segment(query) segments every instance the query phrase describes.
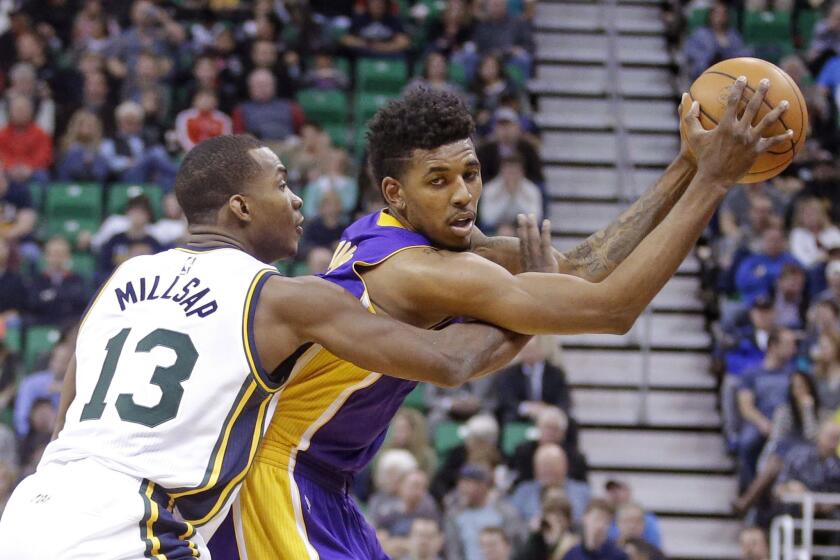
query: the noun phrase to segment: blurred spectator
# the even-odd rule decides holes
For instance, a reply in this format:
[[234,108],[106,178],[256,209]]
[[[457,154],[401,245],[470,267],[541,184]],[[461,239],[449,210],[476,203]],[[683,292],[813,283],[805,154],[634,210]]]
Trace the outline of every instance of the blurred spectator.
[[107,162],[100,152],[103,134],[101,122],[95,114],[84,109],[80,109],[71,118],[66,132],[61,142],[60,151],[60,159],[57,165],[56,178],[61,181],[92,181],[102,183],[106,180],[109,171]]
[[26,310],[29,299],[27,292],[27,287],[19,273],[10,267],[10,244],[4,237],[0,236],[0,323],[19,319],[20,315]]
[[629,538],[623,544],[622,549],[628,556],[630,560],[666,560],[664,554],[655,546],[640,538]]
[[804,270],[798,266],[791,264],[785,264],[776,283],[774,299],[776,321],[776,325],[798,330],[805,326],[805,317],[809,303],[806,292],[806,278]]
[[437,498],[441,498],[457,485],[458,479],[458,474],[465,465],[479,465],[489,473],[502,463],[502,454],[498,446],[499,436],[499,426],[493,417],[488,414],[477,414],[468,420],[465,425],[464,443],[449,450],[432,483],[432,492]]
[[521,362],[506,368],[496,375],[497,386],[496,391],[499,396],[498,415],[501,423],[531,421],[536,421],[543,409],[549,406],[556,406],[568,412],[571,408],[571,399],[570,392],[563,369],[552,363],[551,359],[557,350],[558,340],[553,336],[547,335],[532,338],[519,354]]
[[[174,193],[170,192],[163,196],[163,208],[164,216],[158,221],[154,223],[147,222],[143,230],[156,239],[161,246],[171,246],[184,237],[187,231],[187,224]],[[95,253],[101,253],[103,246],[115,235],[127,232],[132,227],[132,219],[129,215],[129,208],[136,207],[147,209],[151,214],[151,202],[145,194],[140,194],[128,200],[123,214],[111,214],[104,221],[96,233],[91,236],[90,244]],[[138,221],[143,219],[140,215],[135,215],[133,220]]]
[[126,260],[132,256],[132,245],[137,244],[146,245],[152,254],[161,250],[161,246],[157,239],[149,233],[147,228],[151,224],[153,217],[151,205],[147,197],[143,196],[138,196],[129,200],[125,213],[129,223],[127,229],[112,236],[102,247],[100,251],[98,267],[98,277],[104,280],[112,271]]
[[801,266],[791,254],[786,251],[786,240],[784,232],[780,226],[770,226],[763,231],[761,238],[762,242],[760,251],[746,257],[739,265],[735,279],[736,287],[741,296],[744,303],[748,305],[758,296],[771,294],[773,286],[779,277],[785,264],[791,264],[797,267]]
[[518,115],[510,109],[502,109],[495,114],[496,125],[494,138],[479,146],[477,154],[482,166],[482,177],[485,182],[491,182],[500,172],[502,159],[509,155],[517,153],[521,156],[524,166],[525,175],[528,180],[539,186],[544,184],[545,180],[543,173],[542,162],[537,150],[530,142],[523,137]]
[[439,522],[433,519],[419,517],[414,519],[412,523],[407,545],[408,551],[405,556],[396,560],[441,560],[440,554],[444,544],[442,531]]
[[233,114],[233,120],[234,132],[238,133],[247,132],[262,140],[269,141],[282,141],[294,134],[299,130],[304,121],[303,113],[299,106],[294,102],[278,98],[276,94],[276,84],[274,76],[267,69],[255,69],[248,77],[249,100],[242,103],[236,108]]
[[[467,79],[473,75],[475,62],[470,66],[464,58],[471,53],[465,52],[467,45],[474,47],[474,43],[471,42],[474,24],[468,0],[450,0],[439,17],[431,23],[427,36],[428,48],[441,53],[446,57],[465,66],[465,72]],[[469,58],[474,59],[474,55]]]
[[749,55],[750,51],[745,45],[742,37],[735,27],[730,25],[728,8],[726,4],[716,2],[709,11],[707,24],[695,30],[686,40],[683,51],[688,67],[689,78],[693,80],[710,66],[722,60],[732,58]]
[[110,47],[112,36],[117,36],[119,29],[117,23],[106,14],[101,0],[86,0],[77,14],[73,23],[72,44],[75,51],[80,52],[93,52],[104,55]]
[[567,459],[562,449],[557,444],[546,444],[539,447],[534,456],[534,479],[521,482],[514,491],[511,497],[511,502],[519,511],[523,519],[530,522],[538,517],[540,510],[540,497],[545,488],[557,486],[564,489],[567,498],[571,505],[573,523],[579,523],[589,502],[591,495],[591,491],[586,483],[567,478],[568,468]]
[[741,530],[739,537],[739,542],[741,550],[740,560],[769,560],[770,556],[769,549],[764,531],[760,528],[756,527],[749,527]]
[[374,469],[374,481],[375,491],[368,503],[368,510],[373,518],[377,516],[379,511],[392,509],[395,503],[399,501],[398,493],[401,481],[409,473],[417,469],[417,463],[413,456],[408,451],[401,449],[391,449],[381,454]]
[[404,555],[408,550],[409,545],[408,539],[414,520],[419,518],[428,519],[433,519],[437,522],[441,522],[441,516],[437,505],[428,491],[429,487],[429,478],[422,470],[415,469],[402,476],[398,484],[398,488],[395,499],[377,502],[375,510],[372,506],[368,509],[368,514],[374,527],[379,531],[384,530],[388,536],[387,551],[391,556],[398,557]]
[[662,546],[661,534],[657,517],[654,513],[646,511],[633,501],[632,489],[624,482],[610,479],[605,485],[607,500],[616,512],[616,519],[610,527],[608,535],[611,540],[620,541],[622,535],[621,518],[621,510],[629,505],[632,509],[625,512],[625,524],[631,527],[633,534],[658,547]]
[[294,98],[295,90],[295,85],[293,80],[286,65],[279,57],[278,48],[271,40],[256,40],[251,44],[250,57],[250,66],[248,74],[252,74],[254,70],[263,69],[269,71],[274,78],[276,96],[283,99],[290,99]]
[[339,241],[347,223],[346,216],[343,210],[341,196],[334,191],[327,191],[322,195],[319,205],[319,212],[317,216],[307,221],[304,225],[304,232],[301,242],[301,253],[306,254],[309,248],[318,246],[332,249],[335,243]]
[[446,560],[482,560],[480,536],[482,530],[489,527],[502,527],[509,539],[517,544],[524,533],[522,523],[515,509],[503,497],[495,495],[492,489],[492,479],[490,471],[483,465],[469,464],[459,469],[457,487],[447,508],[446,519]]
[[355,179],[347,173],[348,155],[343,149],[334,148],[329,150],[324,154],[325,160],[320,162],[321,174],[307,185],[303,194],[304,202],[302,211],[305,217],[314,217],[321,205],[322,198],[328,192],[337,194],[340,198],[342,211],[345,216],[349,216],[350,212],[356,207],[358,196],[358,187]]
[[16,45],[19,38],[31,32],[32,28],[31,16],[22,9],[8,11],[8,29],[5,29],[0,36],[0,72],[6,73],[16,60]]
[[[96,115],[102,124],[104,135],[113,135],[116,129],[116,122],[111,102],[114,93],[105,74],[97,70],[84,74],[82,86],[81,101],[74,110],[84,109]],[[66,127],[66,120],[59,127],[60,131]]]
[[822,492],[835,493],[840,492],[840,458],[837,454],[837,449],[840,442],[840,426],[831,419],[822,423],[815,443],[803,444],[789,451],[785,457],[785,463],[774,492],[780,497],[785,493],[800,494],[807,492]]
[[816,84],[814,78],[802,58],[796,54],[792,54],[782,59],[779,63],[779,67],[787,73],[799,88],[805,100],[810,125],[809,138],[814,139],[824,148],[836,154],[838,147],[837,123],[834,117],[830,101],[826,96],[824,91]]
[[780,213],[783,207],[782,203],[775,201],[769,193],[774,192],[757,185],[738,186],[728,192],[719,210],[719,226],[723,236],[716,241],[717,261],[724,270],[737,267],[739,255],[742,259],[748,251],[757,252],[760,248],[760,238],[765,229],[780,223]]
[[402,55],[410,48],[410,40],[399,18],[394,15],[394,6],[391,0],[367,0],[365,7],[354,15],[349,31],[340,39],[341,45],[360,56]]
[[37,221],[37,214],[33,207],[33,203],[30,191],[26,186],[9,181],[4,171],[0,167],[0,236],[8,241],[27,241],[34,229]]
[[829,301],[833,303],[835,307],[840,306],[840,260],[831,260],[828,264],[825,271],[827,287],[823,292],[819,293],[816,299],[818,302]]
[[503,529],[499,527],[487,527],[481,530],[479,538],[479,543],[482,560],[509,560],[511,552],[511,545],[509,540]]
[[740,481],[742,491],[747,487],[754,477],[757,459],[767,437],[772,432],[772,418],[776,408],[786,401],[792,368],[792,362],[797,350],[795,334],[790,330],[782,328],[772,331],[769,337],[766,355],[761,365],[744,372],[738,394],[739,408],[743,422],[739,439]]
[[496,410],[497,395],[494,390],[494,379],[488,376],[474,379],[456,388],[445,388],[432,385],[428,385],[425,398],[428,411],[428,420],[432,433],[442,421],[464,421],[479,413],[486,414],[491,414]]
[[302,193],[309,182],[317,178],[321,172],[332,148],[329,135],[325,133],[322,126],[312,121],[303,122],[298,136],[292,136],[286,140],[278,151],[278,155],[287,167],[287,179],[293,190]]
[[186,152],[190,150],[197,144],[206,139],[221,135],[232,134],[232,121],[227,115],[217,109],[218,101],[216,94],[211,90],[201,90],[194,95],[192,107],[179,113],[176,118],[176,130],[178,142],[181,148]]
[[579,539],[572,530],[572,519],[571,506],[562,489],[558,487],[546,487],[543,491],[541,497],[541,515],[536,525],[531,524],[531,532],[526,541],[514,554],[513,560],[549,560],[561,558],[573,547],[579,543]]
[[485,16],[476,23],[473,35],[473,39],[479,52],[483,54],[488,53],[498,53],[511,63],[517,65],[525,78],[530,77],[532,57],[535,48],[530,28],[526,22],[507,13],[508,5],[506,0],[484,0],[485,8]]
[[808,61],[814,74],[819,74],[822,67],[828,59],[840,54],[840,5],[836,2],[832,2],[827,16],[816,24],[808,53]]
[[435,90],[448,91],[459,95],[464,96],[464,92],[460,87],[449,81],[448,76],[448,72],[447,61],[444,55],[438,52],[432,52],[427,55],[423,65],[421,76],[410,81],[403,91],[406,92],[415,88],[425,88]]
[[[472,84],[471,91],[474,98],[475,119],[478,131],[482,136],[486,136],[489,132],[493,117],[497,110],[501,108],[501,99],[508,96],[521,97],[525,94],[515,84],[505,77],[501,57],[489,53],[482,58]],[[520,106],[527,106],[527,100],[523,100]],[[519,120],[518,114],[510,117],[517,121]],[[496,119],[500,119],[497,114]]]
[[[175,47],[187,40],[186,32],[180,24],[171,18],[165,10],[146,0],[135,0],[131,8],[131,26],[124,30],[113,42],[109,53],[108,68],[110,73],[119,78],[125,78],[134,73],[141,53],[148,51],[160,57],[174,54]],[[171,69],[165,66],[162,71],[166,73]]]
[[658,544],[651,542],[644,538],[646,530],[646,525],[645,512],[638,504],[632,503],[625,503],[616,509],[616,519],[615,523],[618,530],[617,543],[622,546],[635,539],[639,539],[654,546]]
[[30,428],[29,420],[31,411],[38,400],[48,400],[57,410],[62,382],[73,354],[73,348],[66,343],[59,343],[54,346],[51,353],[47,369],[26,376],[20,382],[14,408],[14,426],[19,438],[25,438],[29,432]]
[[34,123],[47,134],[53,136],[55,129],[56,109],[54,101],[49,97],[49,90],[46,84],[38,82],[34,68],[30,65],[25,63],[18,63],[11,68],[9,75],[10,83],[3,96],[0,100],[0,128],[5,127],[8,123],[10,116],[10,106],[12,98],[16,96],[22,96],[28,98],[32,104],[34,115]]
[[29,306],[35,321],[41,323],[66,324],[74,321],[81,315],[88,301],[88,292],[84,279],[72,271],[71,247],[68,241],[62,237],[53,237],[46,244],[44,250],[44,266],[42,271],[31,280],[30,294],[31,300]]
[[57,408],[50,399],[37,399],[33,404],[30,410],[28,421],[29,428],[26,436],[22,439],[20,447],[20,456],[24,475],[32,474],[39,461],[44,449],[51,439],[56,420]]
[[30,64],[34,69],[38,80],[43,83],[44,92],[50,89],[60,94],[61,92],[55,89],[57,73],[56,68],[50,59],[43,40],[38,34],[31,32],[22,32],[16,39],[16,53],[18,62]]
[[159,111],[164,121],[169,110],[170,91],[168,87],[162,80],[164,61],[150,51],[143,51],[138,56],[135,70],[128,75],[123,81],[122,96],[123,101],[129,100],[137,103],[144,107],[147,119],[149,115],[149,110],[144,101],[155,95],[162,105]]
[[25,9],[37,24],[38,33],[52,43],[58,46],[69,44],[72,32],[74,16],[78,7],[77,3],[64,0],[31,0],[26,3]]
[[543,445],[556,444],[564,450],[568,461],[568,477],[583,482],[587,480],[588,467],[585,456],[578,450],[576,433],[574,425],[562,410],[553,406],[548,406],[540,410],[536,417],[536,423],[538,438],[534,441],[526,441],[517,446],[510,465],[516,474],[515,482],[533,479],[534,475],[533,458],[538,448]]
[[333,252],[329,248],[316,246],[309,249],[306,256],[306,262],[308,274],[317,275],[326,273],[329,269]]
[[613,517],[612,509],[606,501],[599,499],[593,499],[589,504],[583,519],[583,536],[581,544],[574,547],[564,556],[562,560],[629,560],[626,554],[607,538],[607,533]]
[[824,202],[814,197],[808,197],[800,200],[797,204],[794,221],[794,226],[790,235],[790,252],[804,267],[808,268],[828,258],[824,248],[834,246],[840,243],[840,229],[831,224],[827,209]]
[[437,456],[429,441],[426,419],[422,413],[414,409],[402,407],[395,415],[391,423],[387,439],[382,447],[382,452],[392,449],[403,449],[409,451],[417,462],[419,468],[431,478],[434,474],[437,466]]
[[816,345],[812,348],[810,357],[813,363],[813,370],[818,389],[819,398],[825,408],[831,411],[840,409],[840,331],[835,328],[821,334]]
[[[15,433],[9,425],[4,423],[0,425],[0,463],[4,463],[8,465],[15,466],[19,465],[18,454],[18,444]],[[11,481],[13,485],[18,481],[16,480]],[[0,510],[0,515],[3,513]]]
[[17,470],[14,464],[5,460],[0,460],[0,516],[2,514],[15,486],[18,479]]
[[156,183],[168,190],[173,187],[177,168],[161,145],[149,146],[141,135],[145,113],[140,105],[131,101],[125,101],[117,107],[115,113],[117,124],[117,131],[116,135],[103,141],[100,152],[108,163],[110,173],[120,182]]
[[304,75],[302,82],[302,86],[306,88],[312,88],[325,90],[338,89],[344,90],[349,88],[350,82],[349,77],[341,70],[335,66],[335,62],[331,54],[327,52],[319,52],[314,56],[312,66]]
[[484,185],[480,216],[483,225],[493,232],[501,223],[513,223],[518,214],[535,215],[538,221],[542,219],[543,199],[539,188],[533,183],[525,178],[522,158],[514,153],[502,159],[500,172],[498,176]]
[[148,226],[147,231],[163,246],[174,246],[184,239],[187,233],[187,222],[182,210],[177,201],[175,194],[171,192],[164,195],[162,203],[163,215],[158,221]]
[[204,54],[197,57],[193,64],[192,73],[184,85],[174,91],[176,108],[179,111],[189,109],[197,93],[201,91],[212,91],[216,94],[219,108],[223,113],[230,113],[235,107],[238,97],[238,86],[230,81],[222,80],[219,67],[212,55]]
[[0,130],[0,163],[7,171],[9,180],[13,183],[23,185],[29,185],[32,181],[44,183],[49,179],[48,169],[52,161],[52,139],[38,125],[33,122],[33,110],[32,103],[28,98],[21,96],[11,98],[9,124]]

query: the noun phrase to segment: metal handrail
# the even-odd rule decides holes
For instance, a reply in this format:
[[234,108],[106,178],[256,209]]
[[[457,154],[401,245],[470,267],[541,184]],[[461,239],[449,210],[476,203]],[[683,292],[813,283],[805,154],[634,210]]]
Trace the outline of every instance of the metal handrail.
[[[840,546],[813,546],[813,530],[831,530],[840,532],[840,523],[832,520],[814,520],[816,505],[840,505],[840,494],[807,492],[803,494],[787,493],[781,496],[781,503],[801,505],[802,509],[801,519],[797,519],[788,514],[775,517],[771,524],[771,560],[810,560],[814,554],[823,555],[840,555]],[[801,546],[794,546],[794,534],[796,529],[801,530]]]

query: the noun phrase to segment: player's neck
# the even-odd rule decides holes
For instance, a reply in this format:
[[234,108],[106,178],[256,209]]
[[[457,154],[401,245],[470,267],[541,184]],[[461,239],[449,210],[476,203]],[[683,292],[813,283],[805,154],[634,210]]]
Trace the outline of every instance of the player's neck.
[[220,228],[211,226],[199,226],[189,226],[189,234],[186,241],[187,245],[206,249],[224,247],[230,247],[239,249],[247,253],[252,254],[241,240],[230,234]]

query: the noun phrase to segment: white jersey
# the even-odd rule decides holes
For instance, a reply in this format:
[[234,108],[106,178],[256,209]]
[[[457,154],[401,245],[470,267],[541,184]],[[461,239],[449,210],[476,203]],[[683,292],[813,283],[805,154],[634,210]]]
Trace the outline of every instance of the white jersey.
[[41,465],[93,458],[111,469],[152,483],[175,506],[184,520],[200,527],[215,518],[232,498],[247,471],[266,426],[271,397],[280,387],[262,368],[255,353],[252,328],[257,299],[263,284],[276,270],[235,248],[204,250],[174,249],[156,255],[133,258],[120,266],[94,299],[81,325],[76,348],[76,396],[67,413],[65,428],[45,452]]

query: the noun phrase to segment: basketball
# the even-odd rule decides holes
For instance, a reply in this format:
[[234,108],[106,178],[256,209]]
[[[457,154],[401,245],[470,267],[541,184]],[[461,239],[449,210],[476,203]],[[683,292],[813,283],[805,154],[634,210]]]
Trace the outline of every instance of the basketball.
[[[730,88],[740,75],[746,76],[747,82],[739,108],[739,116],[743,112],[752,94],[756,92],[762,79],[767,78],[770,82],[764,101],[752,124],[757,125],[764,116],[784,100],[789,101],[789,107],[781,116],[779,120],[764,131],[763,136],[768,137],[783,134],[788,128],[794,132],[790,140],[774,147],[760,155],[748,173],[741,178],[740,183],[754,183],[770,179],[782,172],[793,160],[805,142],[808,119],[806,104],[801,92],[791,77],[774,64],[757,58],[742,57],[722,61],[710,67],[694,81],[688,92],[690,99],[680,107],[681,116],[685,116],[691,105],[691,101],[698,101],[700,106],[700,122],[706,130],[713,129],[725,113]],[[681,119],[681,136],[685,134]]]

